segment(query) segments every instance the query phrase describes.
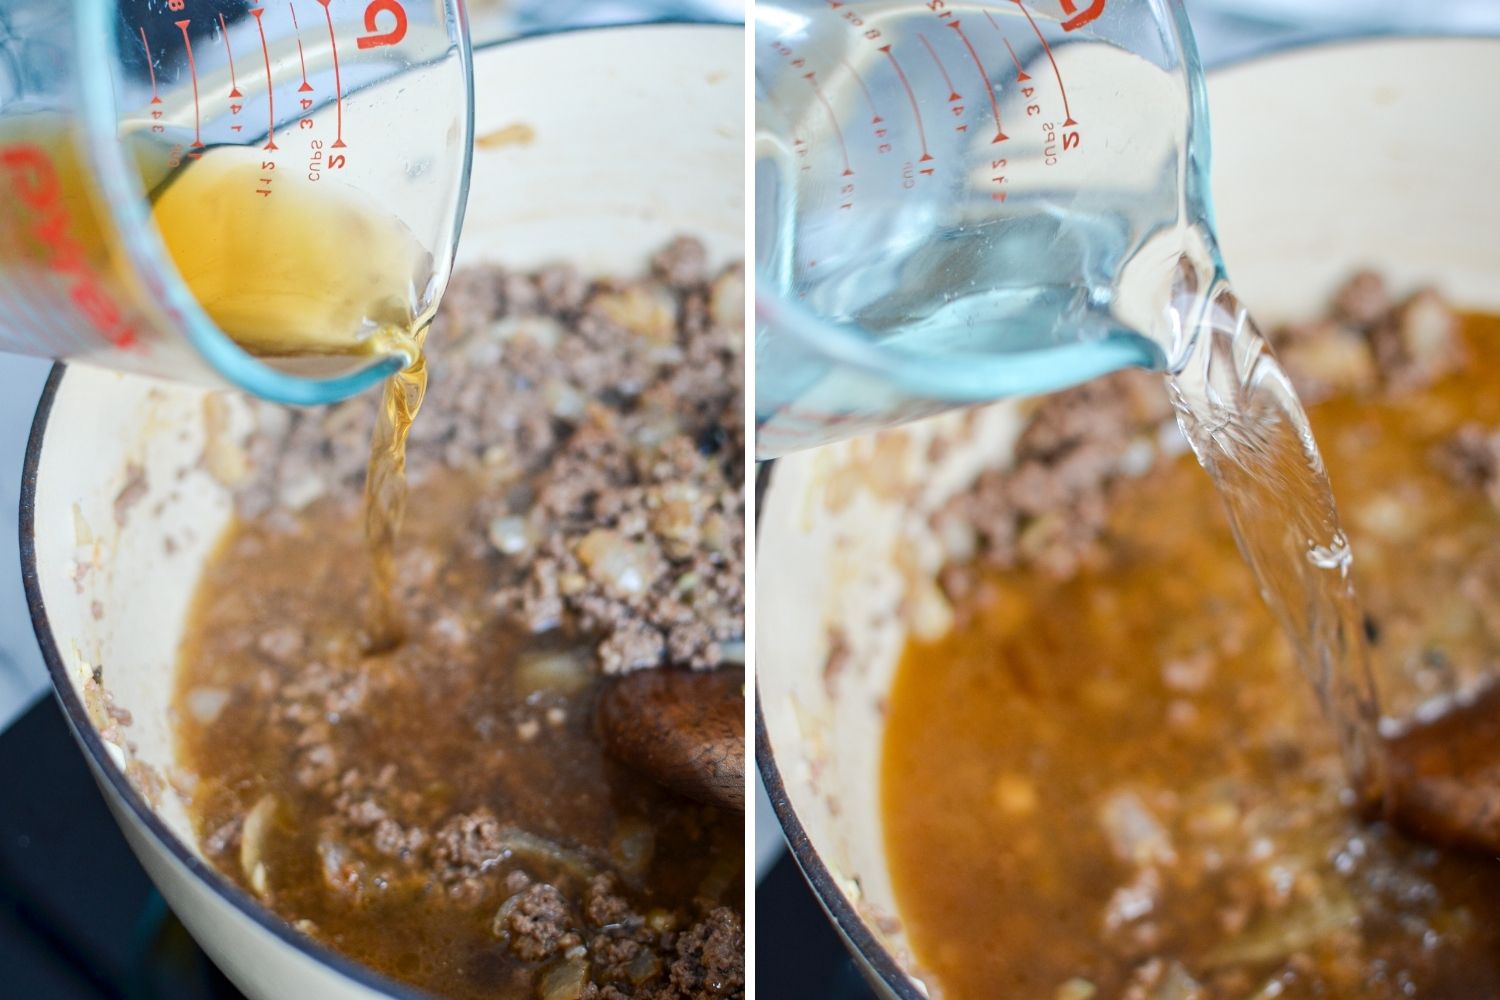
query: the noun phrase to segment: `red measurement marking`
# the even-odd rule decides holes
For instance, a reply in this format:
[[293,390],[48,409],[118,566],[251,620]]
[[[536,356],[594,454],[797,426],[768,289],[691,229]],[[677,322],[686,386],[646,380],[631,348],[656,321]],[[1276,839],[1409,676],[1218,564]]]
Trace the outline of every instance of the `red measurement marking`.
[[989,98],[996,125],[996,136],[990,141],[994,144],[1007,140],[1008,136],[1004,133],[996,94],[989,75],[984,67],[976,50],[962,29],[961,22],[957,19],[947,22],[948,26],[956,32],[967,50],[985,85]]
[[1011,57],[1017,68],[1016,82],[1025,82],[1031,79],[1030,75],[1026,73],[1019,60],[1008,38],[1004,40],[1007,49]]
[[345,144],[342,138],[342,94],[340,70],[336,38],[329,8],[331,0],[316,0],[324,8],[332,52],[336,92],[336,111],[337,115],[336,138],[332,144],[332,148],[345,148]]
[[194,149],[203,147],[201,140],[201,116],[199,102],[199,91],[194,57],[188,31],[190,20],[185,19],[174,22],[181,32],[186,50],[192,84],[195,115],[195,138],[191,145]]
[[926,48],[939,70],[949,91],[947,100],[951,103],[962,100],[961,95],[957,92],[947,71],[929,40],[922,34],[918,32],[917,36],[922,45]]
[[299,93],[310,93],[313,89],[308,81],[303,47],[300,37],[300,28],[293,3],[288,4],[292,19],[301,68],[302,82],[298,89]]
[[274,103],[274,89],[269,58],[269,53],[262,18],[264,11],[259,8],[252,8],[250,12],[255,18],[259,33],[263,56],[265,72],[269,122],[268,129],[268,139],[264,149],[273,152],[279,148],[274,141],[274,126],[275,122]]
[[152,96],[149,104],[156,105],[163,103],[158,95],[153,59],[144,28],[140,27],[139,31],[146,57],[148,71],[152,88]]
[[891,44],[878,47],[880,51],[885,54],[892,65],[908,97],[913,113],[921,145],[922,153],[919,162],[930,162],[935,159],[929,152],[920,110],[917,99],[907,77],[893,53]]
[[228,95],[230,99],[235,99],[243,96],[237,85],[236,70],[224,15],[220,13],[218,17],[221,29],[221,36],[224,42],[231,78],[231,89]]
[[853,78],[863,93],[872,114],[872,124],[880,124],[884,120],[880,114],[871,94],[866,84],[852,65],[846,59],[842,64]]
[[1074,126],[1078,123],[1072,117],[1064,84],[1050,46],[1034,19],[1022,0],[1012,0],[1026,17],[1042,46],[1052,68],[1059,87],[1066,117],[1064,126]]
[[1065,14],[1075,15],[1060,23],[1065,32],[1071,32],[1088,24],[1097,19],[1104,11],[1106,0],[1094,0],[1088,8],[1079,14],[1073,0],[1061,0],[1061,5]]
[[1031,79],[1030,75],[1026,72],[1015,51],[1004,31],[989,11],[985,11],[985,15],[992,27],[1001,34],[1004,43],[1017,71],[1016,82],[1025,82]]
[[844,166],[842,176],[847,177],[854,175],[852,169],[847,148],[837,116],[818,83],[814,72],[804,73],[804,78],[808,81],[816,96],[827,112],[828,116],[841,149]]

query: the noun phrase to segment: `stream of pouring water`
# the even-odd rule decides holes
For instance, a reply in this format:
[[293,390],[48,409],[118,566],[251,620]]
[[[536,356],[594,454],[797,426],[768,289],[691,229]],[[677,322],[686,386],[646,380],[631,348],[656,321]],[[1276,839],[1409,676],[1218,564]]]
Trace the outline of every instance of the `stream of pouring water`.
[[1358,804],[1373,808],[1388,792],[1387,758],[1379,730],[1380,711],[1360,609],[1352,578],[1352,554],[1340,521],[1325,468],[1301,403],[1256,325],[1226,282],[1219,278],[1200,290],[1192,267],[1185,267],[1168,318],[1175,342],[1190,345],[1185,362],[1168,375],[1168,388],[1181,427],[1201,465],[1212,478],[1225,505],[1234,535],[1258,582],[1261,594],[1294,646],[1295,657],[1335,732]]
[[1185,360],[1168,374],[1169,392],[1181,426],[1198,460],[1211,476],[1226,507],[1236,540],[1256,577],[1263,597],[1294,646],[1295,656],[1337,738],[1357,809],[1388,819],[1406,831],[1433,842],[1500,854],[1500,685],[1491,683],[1430,717],[1404,721],[1394,732],[1385,733],[1362,612],[1352,580],[1352,554],[1308,419],[1288,379],[1243,305],[1220,277],[1200,292],[1196,275],[1206,273],[1185,264],[1167,320],[1172,343],[1186,345]]

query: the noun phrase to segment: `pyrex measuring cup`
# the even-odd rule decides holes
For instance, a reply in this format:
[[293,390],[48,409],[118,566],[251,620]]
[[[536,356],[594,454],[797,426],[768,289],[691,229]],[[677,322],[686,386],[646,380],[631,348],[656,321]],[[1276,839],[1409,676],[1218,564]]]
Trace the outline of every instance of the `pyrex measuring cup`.
[[[446,282],[467,195],[472,126],[472,68],[462,0],[0,0],[0,349],[203,383],[235,386],[283,402],[318,403],[349,395],[401,367],[404,357],[359,346],[389,326],[409,325],[431,314]],[[308,334],[328,338],[306,350],[244,349],[209,312],[253,321],[267,311],[303,322]]]
[[1199,63],[1180,0],[762,0],[756,14],[757,452],[764,459],[959,404],[1051,390],[1129,365],[1164,366],[1177,354],[1170,336],[1157,333],[1183,257],[1210,271],[1219,267],[1208,221],[1206,116]]

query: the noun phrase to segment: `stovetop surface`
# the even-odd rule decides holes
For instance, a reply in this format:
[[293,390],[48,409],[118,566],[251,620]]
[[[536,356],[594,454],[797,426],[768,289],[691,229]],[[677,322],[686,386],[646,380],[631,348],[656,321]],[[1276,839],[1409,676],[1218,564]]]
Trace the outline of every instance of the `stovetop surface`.
[[42,698],[0,736],[0,996],[42,1000],[235,1000],[243,996],[219,973],[170,912],[126,844],[86,766],[54,699]]
[[785,854],[758,884],[756,903],[756,996],[789,1000],[875,1000],[875,994],[867,985],[789,853]]

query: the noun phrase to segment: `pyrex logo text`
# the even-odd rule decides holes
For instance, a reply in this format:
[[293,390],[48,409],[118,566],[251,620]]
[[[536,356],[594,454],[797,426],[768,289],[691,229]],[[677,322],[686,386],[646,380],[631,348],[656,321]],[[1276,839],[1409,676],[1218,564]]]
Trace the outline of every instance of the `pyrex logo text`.
[[0,164],[17,204],[25,206],[32,213],[31,235],[48,252],[41,262],[69,282],[69,298],[85,319],[116,347],[123,349],[136,346],[137,337],[121,308],[99,281],[80,244],[72,233],[55,166],[45,151],[35,145],[18,144],[0,148]]

